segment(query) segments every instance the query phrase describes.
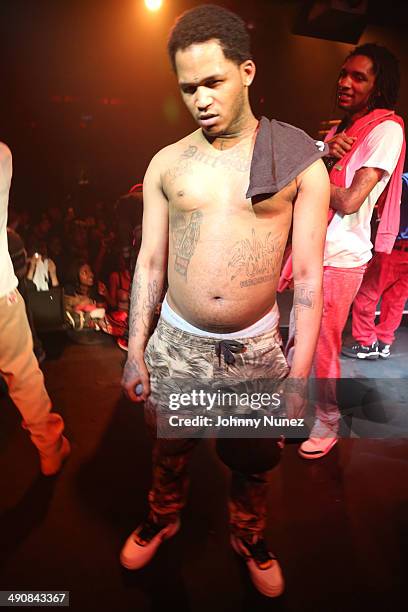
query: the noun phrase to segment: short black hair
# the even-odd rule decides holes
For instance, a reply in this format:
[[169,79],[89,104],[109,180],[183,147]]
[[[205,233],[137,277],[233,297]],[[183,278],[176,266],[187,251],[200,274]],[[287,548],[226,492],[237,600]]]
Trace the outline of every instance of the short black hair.
[[175,55],[178,50],[183,50],[193,44],[203,43],[213,39],[218,40],[226,58],[239,65],[245,61],[252,58],[250,47],[250,37],[243,20],[233,12],[223,7],[211,4],[205,4],[184,12],[177,20],[169,35],[168,44],[168,52],[173,69],[176,70],[175,61]]
[[386,47],[373,43],[367,43],[355,48],[349,55],[347,59],[354,56],[361,55],[368,57],[372,61],[375,78],[375,89],[370,98],[369,105],[371,110],[378,108],[394,109],[397,103],[400,85],[400,79],[399,60]]

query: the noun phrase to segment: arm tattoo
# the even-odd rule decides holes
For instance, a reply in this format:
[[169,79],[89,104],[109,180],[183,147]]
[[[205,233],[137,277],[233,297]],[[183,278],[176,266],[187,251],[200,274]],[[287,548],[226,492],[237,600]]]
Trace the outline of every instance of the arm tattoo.
[[155,280],[147,284],[147,296],[142,300],[142,282],[140,276],[140,267],[137,263],[132,286],[129,321],[129,337],[135,337],[140,331],[144,337],[148,336],[151,323],[153,319],[155,309],[160,299],[160,293],[157,281]]
[[148,293],[146,297],[143,302],[143,308],[142,317],[145,329],[149,330],[154,314],[157,305],[160,297],[160,293],[158,288],[158,284],[156,280],[148,284]]
[[310,286],[305,283],[295,285],[294,296],[294,301],[295,307],[300,306],[305,308],[309,308],[314,309],[314,291],[310,289]]
[[298,335],[298,325],[299,315],[301,310],[308,309],[313,310],[315,307],[315,291],[306,283],[300,283],[295,286],[294,293],[294,298],[293,302],[295,314],[295,342]]
[[349,188],[338,187],[332,184],[331,187],[331,195],[330,206],[334,209],[344,214],[351,214],[359,209],[377,182],[380,180],[383,173],[382,171],[377,170],[377,180],[373,175],[370,168],[360,168],[356,173],[352,183]]
[[140,311],[141,280],[140,277],[140,267],[137,262],[136,266],[133,279],[130,303],[129,322],[129,337],[135,337],[139,329],[139,326],[141,322]]
[[136,361],[137,360],[132,359],[128,359],[125,364],[122,376],[122,384],[127,384],[140,374],[140,370],[139,366]]
[[297,393],[303,396],[307,390],[307,379],[301,378],[286,378],[284,381],[284,393]]
[[200,237],[200,228],[203,219],[203,215],[201,211],[197,210],[192,213],[190,217],[186,213],[174,212],[170,214],[170,224],[175,254],[174,270],[187,280],[187,275],[188,267]]

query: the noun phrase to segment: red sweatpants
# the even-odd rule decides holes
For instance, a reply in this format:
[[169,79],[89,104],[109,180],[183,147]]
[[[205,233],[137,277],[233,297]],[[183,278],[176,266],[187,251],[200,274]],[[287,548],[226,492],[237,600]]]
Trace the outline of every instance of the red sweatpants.
[[336,394],[336,381],[341,375],[339,356],[342,342],[342,333],[346,323],[351,305],[360,287],[366,267],[364,265],[353,268],[343,268],[325,267],[324,272],[323,287],[324,301],[321,327],[314,359],[314,374],[317,379],[327,379],[320,384],[316,406],[317,423],[322,424],[330,429],[333,433],[337,433],[338,423],[340,415],[337,405]]
[[[408,296],[408,251],[402,251],[394,249],[390,254],[376,253],[370,263],[353,305],[353,320],[352,333],[354,338],[363,345],[370,345],[377,339],[387,344],[392,344],[395,338],[394,332],[399,326],[402,318],[404,306]],[[381,311],[379,325],[375,326],[375,315],[376,305],[382,295]]]
[[316,378],[329,378],[336,379],[340,377],[340,362],[339,357],[342,341],[342,333],[346,324],[350,308],[361,284],[366,267],[364,265],[354,268],[343,268],[325,267],[324,272],[323,288],[324,300],[322,322],[314,359],[314,371]]

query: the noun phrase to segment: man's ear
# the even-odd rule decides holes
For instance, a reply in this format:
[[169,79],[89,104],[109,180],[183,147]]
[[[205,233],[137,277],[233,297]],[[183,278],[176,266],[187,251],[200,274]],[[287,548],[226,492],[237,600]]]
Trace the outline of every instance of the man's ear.
[[250,86],[254,79],[256,71],[256,67],[253,61],[248,59],[240,65],[240,68],[243,84],[248,87]]

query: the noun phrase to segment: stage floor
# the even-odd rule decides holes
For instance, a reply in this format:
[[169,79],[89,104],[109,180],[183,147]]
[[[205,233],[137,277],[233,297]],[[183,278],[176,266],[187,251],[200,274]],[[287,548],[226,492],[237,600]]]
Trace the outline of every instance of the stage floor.
[[[40,478],[36,454],[25,432],[19,427],[19,416],[6,397],[0,398],[0,590],[70,590],[72,611],[158,611],[227,612],[273,610],[292,612],[335,612],[399,610],[406,606],[406,578],[408,574],[408,442],[393,435],[376,439],[358,438],[353,430],[325,459],[310,462],[298,458],[296,444],[286,445],[279,465],[271,475],[267,537],[281,563],[286,579],[286,593],[274,602],[256,594],[242,565],[229,546],[226,505],[228,472],[217,458],[211,440],[201,443],[192,462],[190,498],[182,517],[182,528],[175,538],[163,544],[152,564],[137,573],[121,569],[118,558],[123,541],[144,515],[150,476],[150,443],[144,427],[142,409],[123,399],[119,384],[125,356],[108,337],[100,345],[65,344],[43,363],[47,386],[58,411],[63,415],[74,452],[58,479]],[[397,387],[407,375],[408,328],[400,328],[391,359],[366,362],[342,359],[343,375],[371,379],[395,379]]]

